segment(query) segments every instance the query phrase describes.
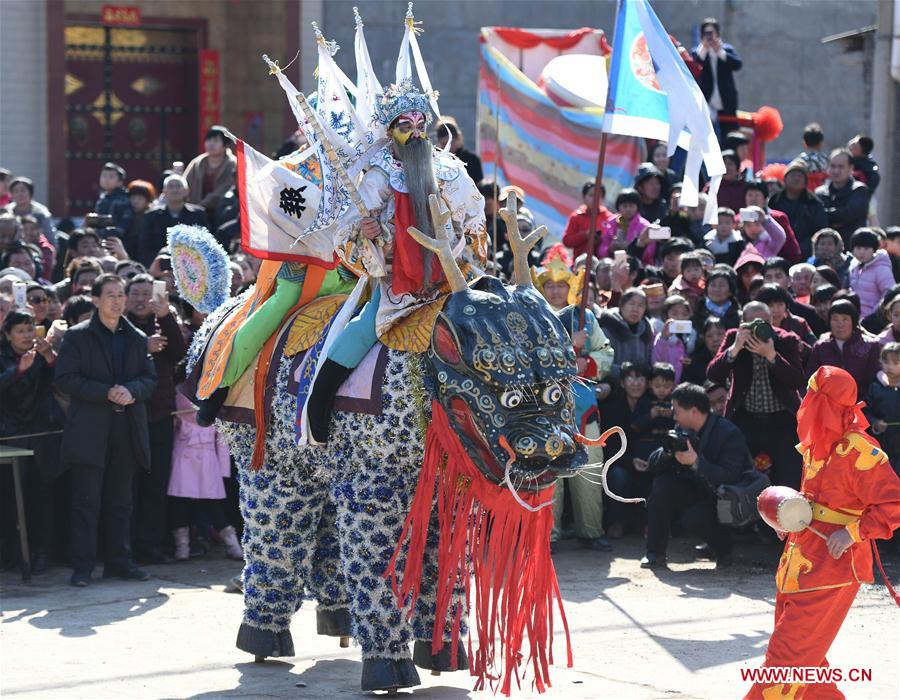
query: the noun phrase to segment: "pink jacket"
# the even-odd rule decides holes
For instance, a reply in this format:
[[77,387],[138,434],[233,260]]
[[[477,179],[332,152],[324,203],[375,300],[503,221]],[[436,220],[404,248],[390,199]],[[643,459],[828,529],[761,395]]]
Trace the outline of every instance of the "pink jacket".
[[[199,499],[221,499],[226,497],[223,479],[230,476],[231,470],[229,450],[214,427],[203,428],[197,424],[195,412],[176,415],[174,445],[172,457],[172,468],[167,494],[171,496]],[[176,390],[176,409],[181,410],[192,408],[192,404],[181,392]]]
[[855,257],[850,264],[849,273],[850,288],[859,296],[862,317],[867,316],[876,310],[883,296],[895,283],[889,254],[883,250],[878,250],[872,260],[867,263],[861,264]]
[[[597,254],[598,258],[608,257],[610,246],[617,234],[621,214],[617,214],[603,223],[602,235],[597,246]],[[626,243],[631,244],[651,223],[638,214],[630,222],[626,234]],[[656,242],[650,242],[644,250],[641,261],[645,264],[653,264],[655,260]]]

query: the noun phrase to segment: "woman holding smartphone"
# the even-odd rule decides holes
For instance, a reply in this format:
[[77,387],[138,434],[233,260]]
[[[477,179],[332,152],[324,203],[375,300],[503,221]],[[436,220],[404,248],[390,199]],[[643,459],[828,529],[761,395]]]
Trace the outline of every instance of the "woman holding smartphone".
[[[18,309],[10,312],[4,320],[0,334],[0,437],[5,438],[1,444],[34,450],[34,456],[27,459],[23,469],[25,505],[33,574],[45,572],[53,527],[53,481],[61,471],[59,456],[60,435],[46,435],[62,428],[62,412],[54,398],[52,390],[53,374],[56,356],[50,344],[35,332],[35,317],[30,311]],[[17,541],[15,523],[15,507],[12,501],[12,489],[4,486],[0,491],[4,495],[2,536],[3,566],[12,563]],[[9,478],[9,472],[3,471],[3,480]]]

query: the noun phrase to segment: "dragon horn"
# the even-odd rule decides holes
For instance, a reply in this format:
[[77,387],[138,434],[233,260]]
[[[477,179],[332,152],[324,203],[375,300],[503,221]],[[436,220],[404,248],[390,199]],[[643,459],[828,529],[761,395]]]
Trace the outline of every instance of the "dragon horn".
[[452,231],[451,217],[449,209],[442,203],[436,195],[432,194],[429,198],[429,206],[435,232],[435,238],[430,238],[417,228],[410,226],[407,230],[410,236],[422,246],[436,254],[442,266],[450,288],[453,293],[464,291],[468,286],[464,276],[457,263],[451,248],[451,240],[448,230]]

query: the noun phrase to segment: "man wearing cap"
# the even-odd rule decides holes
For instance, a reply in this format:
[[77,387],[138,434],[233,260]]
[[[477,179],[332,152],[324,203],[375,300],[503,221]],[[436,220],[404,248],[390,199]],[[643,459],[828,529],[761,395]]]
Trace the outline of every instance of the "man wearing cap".
[[[846,371],[834,366],[822,366],[809,378],[808,391],[797,412],[799,445],[803,460],[802,494],[811,502],[813,521],[809,528],[789,534],[775,576],[777,590],[774,625],[763,667],[828,667],[826,656],[862,583],[873,583],[873,553],[878,560],[874,539],[888,539],[900,525],[900,482],[878,442],[865,432],[869,425],[857,400],[856,382]],[[813,684],[757,682],[746,695],[744,700],[764,700],[768,698],[844,698],[834,683]]]
[[215,227],[214,215],[220,199],[236,182],[237,159],[229,147],[231,143],[226,127],[216,125],[211,127],[206,134],[204,144],[205,152],[194,158],[183,172],[189,191],[188,203],[202,206],[206,211],[210,226]]
[[789,220],[801,250],[802,259],[807,260],[812,254],[812,237],[818,231],[828,226],[828,220],[823,203],[808,190],[808,171],[804,161],[795,158],[788,166],[784,176],[784,189],[776,194],[768,201],[772,209],[784,212]]

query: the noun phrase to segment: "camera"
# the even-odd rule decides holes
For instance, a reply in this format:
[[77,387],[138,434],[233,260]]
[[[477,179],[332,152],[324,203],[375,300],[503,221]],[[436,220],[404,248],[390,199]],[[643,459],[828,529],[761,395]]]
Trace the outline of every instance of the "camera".
[[88,213],[84,219],[84,226],[94,230],[101,238],[105,239],[114,236],[119,236],[120,232],[111,215],[102,215],[94,213]]
[[687,451],[689,444],[689,438],[685,433],[677,429],[669,431],[663,438],[662,443],[663,452],[667,457],[674,458],[676,453]]
[[774,335],[774,331],[771,324],[763,319],[757,318],[748,323],[745,327],[747,327],[755,338],[761,341],[766,342],[773,339]]

